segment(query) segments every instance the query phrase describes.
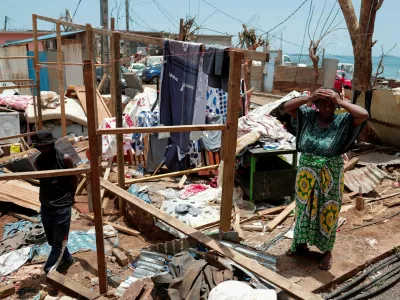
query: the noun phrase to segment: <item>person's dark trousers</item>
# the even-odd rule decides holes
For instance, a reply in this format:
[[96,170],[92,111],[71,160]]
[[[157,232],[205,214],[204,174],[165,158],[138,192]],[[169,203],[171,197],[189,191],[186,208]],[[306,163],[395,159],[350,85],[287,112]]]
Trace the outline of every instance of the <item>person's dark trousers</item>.
[[71,222],[71,206],[63,207],[46,207],[42,205],[41,208],[41,217],[43,225],[47,238],[48,242],[51,247],[51,251],[47,261],[44,266],[44,270],[46,274],[52,270],[56,270],[56,269],[61,261],[66,262],[71,261],[72,257],[67,247],[68,236]]

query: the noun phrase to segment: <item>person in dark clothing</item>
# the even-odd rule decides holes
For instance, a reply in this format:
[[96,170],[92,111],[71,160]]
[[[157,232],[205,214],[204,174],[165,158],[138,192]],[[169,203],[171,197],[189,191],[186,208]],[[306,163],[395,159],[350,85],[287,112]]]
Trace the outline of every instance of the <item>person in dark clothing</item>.
[[[63,176],[59,177],[40,178],[40,189],[39,196],[41,204],[41,218],[48,242],[51,247],[51,251],[44,268],[46,274],[52,270],[66,269],[73,264],[74,260],[67,247],[67,243],[71,220],[71,207],[73,203],[78,180],[76,176]],[[36,160],[35,164],[39,171],[46,170],[68,169],[74,167],[71,157],[69,155],[63,154],[55,148],[55,139],[52,133],[46,130],[39,130],[34,138],[35,146],[41,153]]]

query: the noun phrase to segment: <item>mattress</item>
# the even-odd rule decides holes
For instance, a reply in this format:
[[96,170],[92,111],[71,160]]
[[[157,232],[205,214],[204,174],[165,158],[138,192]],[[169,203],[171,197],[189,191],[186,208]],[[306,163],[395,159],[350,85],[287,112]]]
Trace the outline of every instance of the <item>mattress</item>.
[[[87,126],[87,118],[85,113],[79,101],[79,100],[69,98],[65,98],[65,107],[66,119],[71,121],[82,125]],[[46,108],[42,109],[42,121],[55,120],[61,120],[61,106],[53,109]],[[29,104],[26,110],[27,117],[28,123],[35,123],[35,116],[34,112],[33,105]]]

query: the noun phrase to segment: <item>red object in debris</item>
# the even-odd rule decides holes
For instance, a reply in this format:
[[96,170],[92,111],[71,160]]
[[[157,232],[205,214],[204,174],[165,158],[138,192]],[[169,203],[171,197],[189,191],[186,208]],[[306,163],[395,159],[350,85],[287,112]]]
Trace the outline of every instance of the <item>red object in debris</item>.
[[207,185],[203,184],[191,184],[187,186],[186,186],[182,192],[181,191],[180,198],[182,199],[186,199],[198,193],[207,190],[209,187]]

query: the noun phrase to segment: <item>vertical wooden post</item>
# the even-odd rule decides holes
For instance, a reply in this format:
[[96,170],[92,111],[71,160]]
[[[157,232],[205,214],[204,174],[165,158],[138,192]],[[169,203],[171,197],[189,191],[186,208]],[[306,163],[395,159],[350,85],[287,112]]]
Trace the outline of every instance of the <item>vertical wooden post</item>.
[[35,128],[38,128],[38,124],[37,111],[36,97],[35,92],[35,85],[33,81],[32,82],[32,93],[33,105],[35,121]]
[[[115,84],[113,90],[115,94],[114,96],[115,102],[115,106],[116,128],[122,128],[122,112],[123,114],[122,107],[121,80],[120,52],[120,34],[117,32],[113,32],[112,37],[112,44],[113,50],[111,54],[112,60],[111,59],[112,67],[112,80],[111,84]],[[118,186],[125,189],[124,159],[123,138],[123,134],[116,134],[117,150],[117,154],[118,176]],[[119,198],[119,207],[120,215],[123,216],[125,215],[125,201],[121,198]]]
[[[116,92],[115,87],[116,89],[117,83],[114,74],[113,62],[116,60],[114,46],[114,36],[112,35],[110,39],[110,61],[109,65],[111,66],[109,70],[110,70],[110,88],[111,98],[109,106],[111,116],[115,117],[116,115],[115,110]],[[113,26],[113,17],[111,21],[111,26]],[[114,30],[114,27],[111,27],[112,30]]]
[[243,57],[243,53],[238,51],[229,51],[230,61],[229,76],[228,99],[228,104],[227,119],[228,131],[223,132],[222,141],[222,154],[224,162],[223,171],[220,222],[220,232],[226,232],[230,230],[231,225],[232,203],[235,169],[235,155],[237,139],[238,119],[240,96],[240,90],[241,68]]
[[[99,158],[101,154],[100,148],[98,146],[98,141],[99,137],[96,133],[97,129],[96,124],[97,116],[95,108],[95,100],[96,98],[93,72],[94,70],[94,65],[92,60],[84,60],[84,79],[86,99],[88,126],[89,145],[91,160],[90,159],[91,172],[87,176],[88,181],[91,181],[91,191],[94,214],[95,229],[96,235],[96,247],[100,293],[102,294],[107,292],[107,281],[105,257],[103,227],[100,193],[100,189]],[[92,37],[92,33],[86,33]],[[92,39],[88,37],[88,43]]]
[[63,55],[62,48],[61,27],[61,23],[57,21],[56,25],[57,47],[58,72],[59,82],[60,107],[61,111],[62,136],[67,136],[66,129],[65,103],[64,94],[65,94],[63,68]]
[[93,197],[91,187],[91,177],[89,176],[87,176],[86,181],[86,187],[88,202],[88,206],[89,212],[93,212],[94,211],[93,206]]
[[91,183],[91,196],[94,214],[96,239],[98,270],[100,293],[102,294],[107,292],[107,281],[105,257],[104,243],[103,226],[100,193],[100,173],[99,169],[100,159],[102,153],[101,140],[101,136],[97,136],[98,121],[97,114],[96,92],[94,60],[94,40],[92,28],[90,24],[86,24],[86,30],[88,53],[89,60],[84,60],[84,79],[86,98],[86,105],[87,113],[90,157],[91,173],[86,175]]
[[183,41],[184,37],[184,30],[183,32],[184,21],[182,17],[180,20],[179,38],[180,39],[178,40]]
[[36,80],[37,103],[38,111],[38,118],[37,122],[38,126],[37,129],[41,130],[42,128],[42,107],[40,89],[40,74],[39,57],[39,46],[38,41],[37,20],[37,15],[33,13],[32,18],[33,37],[34,47],[34,65]]

